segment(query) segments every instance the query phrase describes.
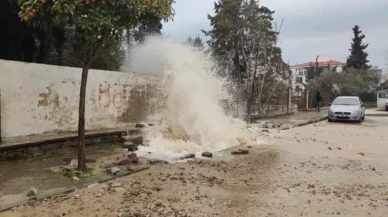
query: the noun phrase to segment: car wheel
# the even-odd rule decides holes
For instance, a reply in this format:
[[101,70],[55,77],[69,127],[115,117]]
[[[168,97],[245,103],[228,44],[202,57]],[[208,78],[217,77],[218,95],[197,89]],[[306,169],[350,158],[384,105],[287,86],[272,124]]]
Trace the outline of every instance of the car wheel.
[[358,121],[357,119],[357,123],[361,123],[363,119],[362,120],[362,116],[361,115]]
[[362,120],[363,122],[365,119],[365,115],[363,115]]

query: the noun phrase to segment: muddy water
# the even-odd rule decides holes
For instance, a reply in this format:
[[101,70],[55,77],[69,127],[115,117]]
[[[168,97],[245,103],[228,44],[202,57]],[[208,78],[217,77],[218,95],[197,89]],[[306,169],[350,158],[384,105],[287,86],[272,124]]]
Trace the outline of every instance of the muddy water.
[[[70,150],[60,150],[55,155],[29,160],[23,160],[6,164],[0,165],[0,207],[7,203],[20,200],[25,198],[25,193],[29,188],[34,187],[39,190],[39,194],[44,193],[48,193],[51,191],[59,191],[72,186],[75,183],[69,178],[51,172],[47,170],[52,167],[65,165],[62,160],[65,158],[72,158],[76,159],[76,149]],[[102,145],[91,146],[86,148],[86,155],[88,159],[99,159],[103,157],[108,157],[125,151],[121,148],[121,144],[100,144]]]

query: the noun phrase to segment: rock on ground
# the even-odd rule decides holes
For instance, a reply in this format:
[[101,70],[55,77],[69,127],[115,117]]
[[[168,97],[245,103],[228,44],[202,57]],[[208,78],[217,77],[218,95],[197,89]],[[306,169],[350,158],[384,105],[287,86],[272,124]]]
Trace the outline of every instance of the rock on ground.
[[29,197],[37,196],[38,192],[38,189],[37,189],[33,187],[31,188],[27,191],[26,196]]

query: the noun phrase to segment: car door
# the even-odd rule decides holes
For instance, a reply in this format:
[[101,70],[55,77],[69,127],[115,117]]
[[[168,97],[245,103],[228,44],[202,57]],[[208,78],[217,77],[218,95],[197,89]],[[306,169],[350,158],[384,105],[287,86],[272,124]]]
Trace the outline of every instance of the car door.
[[378,91],[377,94],[377,106],[378,110],[385,110],[386,101],[387,99],[387,95],[386,91]]

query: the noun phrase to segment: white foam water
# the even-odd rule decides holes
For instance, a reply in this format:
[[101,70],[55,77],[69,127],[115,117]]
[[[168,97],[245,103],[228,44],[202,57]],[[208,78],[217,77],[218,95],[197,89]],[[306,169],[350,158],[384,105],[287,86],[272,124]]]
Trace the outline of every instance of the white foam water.
[[153,37],[147,40],[145,44],[134,47],[131,53],[130,66],[131,71],[157,75],[161,75],[167,99],[163,112],[157,115],[160,123],[151,128],[146,129],[146,138],[149,142],[149,147],[140,147],[139,155],[146,155],[166,159],[175,159],[187,153],[199,153],[205,151],[215,152],[241,144],[237,138],[248,140],[242,129],[246,127],[243,121],[227,117],[221,104],[222,100],[227,99],[229,95],[224,91],[225,80],[219,78],[212,69],[213,65],[210,58],[201,53],[195,51],[189,47],[181,43],[177,43],[167,38]]

